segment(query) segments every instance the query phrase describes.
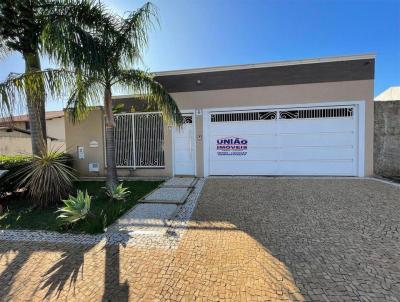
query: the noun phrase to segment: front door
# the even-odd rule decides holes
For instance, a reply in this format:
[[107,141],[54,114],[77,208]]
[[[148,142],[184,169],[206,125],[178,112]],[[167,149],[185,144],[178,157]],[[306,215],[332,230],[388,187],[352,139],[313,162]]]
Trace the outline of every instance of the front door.
[[195,137],[194,118],[192,114],[188,115],[183,115],[183,125],[179,128],[175,128],[174,145],[174,157],[175,175],[195,175]]

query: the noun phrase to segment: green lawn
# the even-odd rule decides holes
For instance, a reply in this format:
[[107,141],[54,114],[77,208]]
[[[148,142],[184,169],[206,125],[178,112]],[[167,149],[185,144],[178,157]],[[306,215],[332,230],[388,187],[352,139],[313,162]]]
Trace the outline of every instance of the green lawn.
[[[86,182],[76,182],[75,187],[81,190],[87,190],[89,194],[93,196],[91,208],[97,218],[86,221],[81,221],[73,225],[73,227],[66,229],[56,217],[59,215],[55,212],[58,208],[44,209],[35,208],[29,200],[19,199],[7,201],[6,208],[4,214],[0,214],[0,229],[28,229],[80,233],[101,233],[103,230],[103,225],[109,225],[124,213],[135,205],[139,199],[159,186],[163,182],[157,181],[128,181],[124,182],[124,186],[129,188],[131,193],[125,202],[109,201],[102,188],[105,186],[105,182],[94,181]],[[106,215],[100,215],[101,212]]]

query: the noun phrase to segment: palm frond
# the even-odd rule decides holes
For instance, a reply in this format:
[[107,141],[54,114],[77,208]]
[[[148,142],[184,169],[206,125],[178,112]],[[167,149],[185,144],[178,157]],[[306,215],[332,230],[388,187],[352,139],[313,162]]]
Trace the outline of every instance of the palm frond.
[[132,12],[125,18],[122,17],[117,32],[118,36],[113,44],[113,50],[118,53],[118,55],[122,56],[123,61],[134,62],[141,58],[141,51],[148,46],[148,33],[149,29],[153,28],[155,24],[159,24],[157,8],[152,3],[148,2],[137,10]]
[[105,63],[102,56],[99,48],[100,38],[98,34],[101,28],[114,28],[114,17],[108,13],[101,3],[91,0],[56,0],[51,2],[48,9],[49,11],[46,15],[47,21],[41,34],[41,39],[42,49],[50,58],[66,67],[72,65],[76,67],[92,70]]
[[67,19],[72,23],[76,24],[80,23],[84,26],[88,26],[91,27],[95,26],[104,25],[104,18],[109,17],[110,15],[101,2],[96,0],[50,0],[44,1],[42,0],[40,7],[43,11],[42,10],[42,15],[46,16],[45,22],[52,22],[63,21]]
[[76,72],[76,77],[75,84],[66,106],[68,116],[71,120],[74,123],[81,120],[85,118],[90,110],[91,105],[99,104],[96,101],[100,100],[102,96],[102,86],[98,81],[96,77],[85,77],[81,72]]
[[47,24],[43,31],[41,36],[42,40],[42,51],[47,54],[51,61],[60,63],[63,66],[67,68],[71,66],[88,69],[94,66],[102,64],[101,59],[97,54],[96,49],[98,49],[98,43],[92,33],[76,25],[65,22],[60,22],[57,24],[51,23]]
[[176,125],[180,125],[182,122],[182,115],[175,101],[172,97],[163,87],[163,86],[154,79],[151,74],[140,70],[121,70],[118,78],[118,84],[125,86],[134,93],[142,96],[152,106],[154,106],[163,113],[163,117],[166,122]]
[[69,87],[72,87],[74,80],[73,75],[70,71],[63,69],[47,69],[45,70],[19,74],[17,73],[10,73],[6,80],[0,84],[0,113],[5,114],[3,113],[11,114],[14,112],[22,110],[25,106],[28,95],[32,97],[32,99],[38,98],[42,98],[46,91],[50,96],[55,97],[61,96],[68,91]]
[[7,57],[8,55],[12,53],[12,49],[11,49],[6,45],[5,41],[0,41],[0,61]]

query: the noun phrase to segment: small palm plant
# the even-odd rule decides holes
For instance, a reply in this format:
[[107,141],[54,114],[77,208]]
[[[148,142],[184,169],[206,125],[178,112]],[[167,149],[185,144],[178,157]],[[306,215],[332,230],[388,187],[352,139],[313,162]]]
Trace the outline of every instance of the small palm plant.
[[124,201],[129,196],[131,192],[128,190],[129,189],[125,187],[124,188],[122,183],[119,184],[119,185],[111,187],[112,188],[104,187],[105,191],[106,189],[106,194],[110,199],[111,200]]
[[68,199],[63,200],[64,206],[57,211],[61,213],[57,218],[61,220],[66,223],[71,224],[84,219],[88,217],[94,215],[90,212],[91,206],[91,201],[92,197],[88,193],[86,190],[84,194],[84,191],[78,190],[76,197],[70,195]]
[[34,155],[29,163],[14,174],[19,180],[18,186],[21,188],[26,188],[28,196],[32,199],[33,202],[42,208],[56,205],[71,192],[73,186],[73,182],[76,178],[74,171],[67,163],[70,159],[68,155],[57,150],[50,150],[40,156]]

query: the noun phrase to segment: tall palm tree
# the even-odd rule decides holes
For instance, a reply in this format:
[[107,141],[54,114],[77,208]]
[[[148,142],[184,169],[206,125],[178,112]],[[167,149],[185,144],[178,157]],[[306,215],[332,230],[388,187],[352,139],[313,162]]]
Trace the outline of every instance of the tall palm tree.
[[[4,56],[11,52],[19,52],[25,62],[25,73],[21,74],[12,73],[0,86],[0,108],[4,112],[11,113],[18,107],[26,107],[29,115],[33,155],[40,156],[46,149],[46,135],[45,106],[46,92],[55,95],[60,94],[66,86],[72,82],[71,74],[63,70],[57,70],[53,69],[41,70],[41,55],[47,55],[54,59],[62,55],[65,64],[68,58],[78,58],[83,55],[78,50],[65,47],[68,39],[80,40],[83,46],[89,31],[97,26],[100,21],[106,19],[106,14],[101,5],[92,0],[0,0],[0,56]],[[56,26],[58,35],[51,35]],[[62,54],[57,53],[57,50],[64,47]]]
[[[91,101],[102,94],[104,102],[105,113],[106,117],[105,126],[107,174],[107,186],[111,188],[118,182],[115,159],[115,150],[114,131],[115,125],[112,107],[112,88],[121,87],[141,96],[163,113],[163,118],[168,122],[174,124],[180,124],[182,120],[181,114],[174,100],[161,85],[146,71],[130,68],[140,61],[143,48],[147,46],[148,38],[148,31],[157,19],[157,13],[155,8],[151,3],[147,3],[139,9],[129,13],[126,17],[114,16],[113,20],[108,19],[101,28],[94,31],[87,44],[91,46],[83,49],[86,59],[84,66],[79,57],[74,63],[77,70],[77,83],[76,88],[68,102],[67,108],[70,108],[70,113],[73,118],[78,118],[85,114]],[[70,48],[79,47],[72,39]],[[57,51],[62,53],[62,48]]]

